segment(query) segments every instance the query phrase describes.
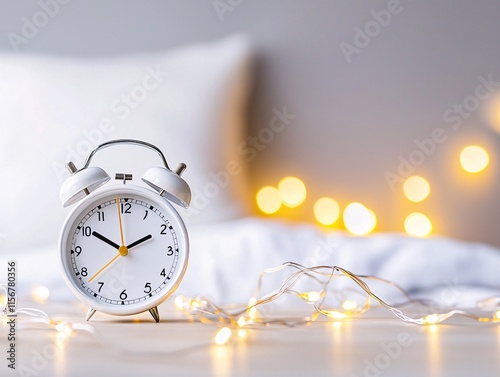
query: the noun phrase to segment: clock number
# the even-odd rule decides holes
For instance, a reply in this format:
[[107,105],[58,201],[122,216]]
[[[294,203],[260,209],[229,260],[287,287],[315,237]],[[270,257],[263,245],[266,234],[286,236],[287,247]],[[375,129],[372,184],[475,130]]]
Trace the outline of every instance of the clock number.
[[88,274],[87,268],[86,267],[82,267],[81,271],[81,275],[84,277],[86,277]]
[[161,276],[165,277],[166,275],[165,268],[163,269],[162,270],[160,274]]
[[104,282],[98,282],[99,286],[100,284],[98,292],[101,292],[101,290],[104,284]]
[[120,299],[123,300],[127,299],[128,296],[126,292],[126,289],[124,289],[120,294]]
[[168,246],[167,255],[168,256],[172,256],[173,254],[173,248],[172,246]]
[[75,254],[76,252],[76,257],[77,257],[81,254],[82,250],[83,249],[79,246],[76,246],[74,250]]
[[99,211],[97,212],[98,216],[98,221],[104,221],[105,219],[104,214],[105,216],[104,212]]
[[90,226],[84,226],[82,229],[82,234],[87,237],[90,237],[92,233],[92,230]]
[[144,293],[148,294],[152,291],[151,284],[152,283],[146,283],[145,286]]
[[129,203],[121,203],[121,213],[124,214],[130,214],[131,212],[131,204]]
[[165,224],[161,224],[161,228],[162,228],[160,232],[161,235],[166,235],[167,233],[166,234],[167,225]]
[[147,217],[148,215],[148,210],[145,210],[145,214],[143,218],[144,221]]

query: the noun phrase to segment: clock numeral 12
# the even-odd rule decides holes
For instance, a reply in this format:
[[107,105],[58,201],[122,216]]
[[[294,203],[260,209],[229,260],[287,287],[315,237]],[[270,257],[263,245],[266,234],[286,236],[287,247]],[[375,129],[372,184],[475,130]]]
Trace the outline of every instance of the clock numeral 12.
[[124,214],[130,214],[131,212],[131,204],[129,203],[121,203],[121,213]]

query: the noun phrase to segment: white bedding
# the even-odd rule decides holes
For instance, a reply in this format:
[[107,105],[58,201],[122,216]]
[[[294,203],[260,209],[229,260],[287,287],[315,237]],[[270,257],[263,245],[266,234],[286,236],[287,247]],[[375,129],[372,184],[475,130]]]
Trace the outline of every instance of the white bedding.
[[[324,265],[337,265],[357,274],[370,274],[396,282],[412,294],[437,299],[444,305],[472,306],[478,300],[498,293],[498,274],[500,270],[500,250],[483,244],[472,244],[444,238],[417,239],[395,234],[377,234],[367,237],[355,237],[338,232],[325,233],[312,225],[288,223],[256,218],[243,218],[233,221],[190,228],[191,253],[187,273],[177,293],[194,297],[203,295],[218,304],[245,303],[253,295],[259,275],[264,269],[277,266],[288,261],[296,262],[307,266]],[[2,255],[18,260],[19,289],[21,297],[28,295],[33,286],[40,284],[49,288],[51,293],[50,299],[60,301],[74,300],[63,280],[59,270],[57,245],[12,251]],[[392,287],[375,284],[373,290],[387,300],[397,300],[401,298]],[[278,289],[282,275],[277,274],[267,287]]]

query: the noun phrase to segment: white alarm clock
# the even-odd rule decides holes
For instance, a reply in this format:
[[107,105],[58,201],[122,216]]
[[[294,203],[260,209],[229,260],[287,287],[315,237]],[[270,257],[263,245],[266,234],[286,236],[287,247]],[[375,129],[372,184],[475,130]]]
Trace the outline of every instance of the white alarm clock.
[[[121,139],[107,142],[98,146],[90,153],[81,169],[77,170],[71,161],[67,165],[72,175],[62,185],[60,196],[63,207],[78,203],[68,216],[62,228],[59,241],[60,262],[63,275],[71,291],[84,303],[90,307],[85,320],[89,320],[96,311],[114,315],[131,315],[149,310],[155,321],[159,322],[158,306],[174,292],[182,280],[188,264],[189,244],[187,230],[180,216],[170,202],[185,208],[189,207],[191,192],[188,185],[180,176],[187,166],[181,163],[174,172],[170,169],[162,152],[154,145],[139,140]],[[156,151],[162,159],[163,166],[150,168],[141,178],[146,185],[133,185],[127,182],[133,179],[131,174],[121,173],[114,176],[124,184],[105,185],[111,178],[101,167],[89,167],[92,158],[97,151],[118,144],[129,144],[145,147]]]

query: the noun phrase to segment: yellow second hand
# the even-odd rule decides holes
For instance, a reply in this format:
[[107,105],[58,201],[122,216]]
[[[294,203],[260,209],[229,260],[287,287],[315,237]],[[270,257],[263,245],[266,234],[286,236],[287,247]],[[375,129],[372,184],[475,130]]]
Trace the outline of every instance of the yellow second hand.
[[119,224],[121,241],[121,246],[125,246],[124,240],[122,223],[120,207],[119,198],[120,197],[116,196],[117,209],[118,213]]
[[88,281],[89,282],[90,282],[98,275],[107,267],[118,258],[122,254],[117,254],[116,256],[105,265],[91,277]]
[[98,271],[87,281],[90,282],[106,268],[120,256],[126,256],[128,253],[128,248],[125,246],[124,239],[122,223],[121,215],[120,206],[119,196],[116,196],[117,209],[118,213],[119,225],[121,242],[121,246],[119,247],[118,254]]

